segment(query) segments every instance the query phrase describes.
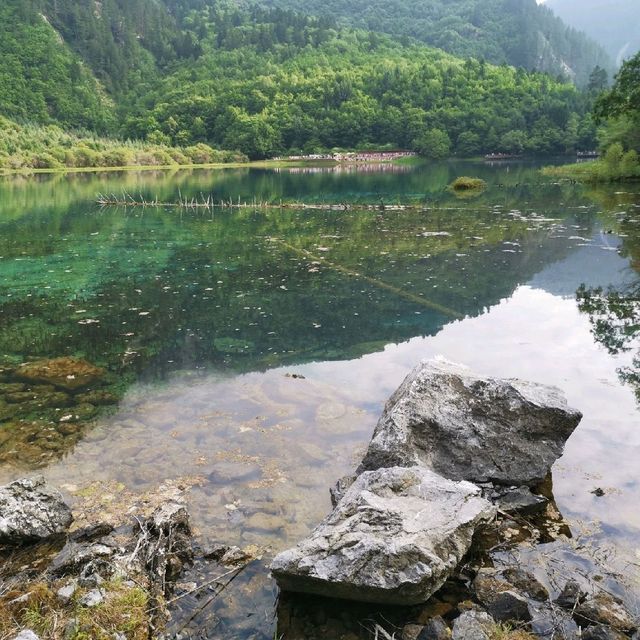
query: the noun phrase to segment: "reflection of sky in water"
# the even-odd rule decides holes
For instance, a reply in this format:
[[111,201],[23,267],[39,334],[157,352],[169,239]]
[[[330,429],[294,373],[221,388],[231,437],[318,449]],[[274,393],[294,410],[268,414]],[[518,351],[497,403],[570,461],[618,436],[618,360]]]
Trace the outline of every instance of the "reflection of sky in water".
[[[579,312],[574,298],[577,286],[625,285],[636,277],[618,251],[620,239],[600,231],[601,223],[591,211],[558,219],[556,192],[540,194],[539,218],[524,216],[506,200],[503,212],[483,207],[406,214],[330,216],[294,213],[248,216],[221,214],[210,222],[187,214],[183,222],[165,213],[76,212],[69,224],[70,250],[48,251],[48,239],[60,231],[43,215],[43,237],[28,238],[24,257],[20,239],[5,243],[13,258],[0,263],[0,292],[16,297],[36,290],[51,269],[60,292],[49,299],[65,307],[68,293],[75,340],[87,330],[74,314],[100,314],[101,323],[85,340],[110,346],[129,334],[136,350],[139,331],[152,353],[114,414],[103,418],[63,459],[44,469],[44,475],[57,485],[81,487],[94,481],[120,481],[135,491],[149,490],[167,478],[198,475],[203,481],[189,492],[189,505],[198,534],[205,541],[268,547],[265,559],[304,536],[330,510],[328,487],[358,463],[385,401],[419,359],[442,356],[487,375],[522,378],[557,385],[585,416],[554,469],[555,496],[576,533],[602,521],[606,537],[595,530],[589,539],[596,545],[619,544],[621,557],[633,560],[640,532],[637,462],[640,452],[638,409],[632,390],[621,384],[615,369],[630,362],[631,352],[615,358],[594,342],[588,316]],[[274,596],[266,570],[259,569],[246,578],[257,585],[247,607],[270,609]],[[316,186],[375,193],[375,187],[348,175],[347,182],[318,182]],[[396,189],[419,189],[426,174],[401,174]],[[289,193],[309,186],[302,177],[279,175]],[[254,189],[273,187],[273,174],[256,173]],[[468,316],[462,321],[432,309],[430,301]],[[246,375],[214,372],[237,361]],[[15,478],[16,470],[0,464],[0,483]],[[245,174],[225,173],[233,190]],[[217,350],[228,350],[223,362],[206,360]],[[147,329],[147,323],[172,316],[172,321]],[[46,322],[50,313],[42,303],[36,308]],[[597,486],[607,491],[601,499],[590,493]],[[439,194],[451,174],[431,189]],[[238,611],[225,614],[232,621],[244,615]],[[507,182],[505,174],[494,173],[493,180]],[[64,204],[58,226],[67,224]],[[303,374],[305,379],[286,377],[287,372]],[[503,191],[485,197],[499,200]],[[324,175],[304,179],[326,180]]]
[[602,287],[606,288],[610,286],[623,287],[628,283],[636,282],[638,276],[629,266],[629,262],[619,256],[618,250],[622,243],[620,238],[597,231],[592,237],[579,240],[580,245],[566,258],[543,269],[531,279],[529,283],[532,287],[543,289],[556,295],[573,298],[578,286],[587,281],[590,287]]
[[[328,511],[328,488],[338,476],[352,469],[367,442],[384,402],[418,360],[439,355],[469,366],[482,374],[522,378],[556,385],[565,391],[570,403],[584,413],[583,421],[568,443],[564,457],[557,463],[554,476],[556,497],[563,512],[571,518],[605,521],[610,526],[639,531],[637,461],[640,451],[637,408],[632,391],[619,383],[615,368],[622,363],[593,342],[587,317],[579,313],[574,302],[524,285],[509,298],[479,317],[450,323],[435,337],[416,338],[355,360],[317,363],[224,379],[216,377],[179,378],[161,387],[134,387],[118,413],[86,439],[64,462],[45,471],[54,482],[77,483],[112,477],[143,488],[173,475],[194,474],[207,476],[210,483],[194,491],[194,519],[206,536],[220,536],[228,522],[225,541],[237,543],[255,541],[255,534],[242,536],[242,524],[256,513],[268,512],[277,526],[271,543],[275,550],[288,545]],[[597,486],[617,489],[604,498],[596,498],[589,492]],[[306,375],[305,381],[284,377],[289,370]],[[239,500],[240,514],[224,507]]]

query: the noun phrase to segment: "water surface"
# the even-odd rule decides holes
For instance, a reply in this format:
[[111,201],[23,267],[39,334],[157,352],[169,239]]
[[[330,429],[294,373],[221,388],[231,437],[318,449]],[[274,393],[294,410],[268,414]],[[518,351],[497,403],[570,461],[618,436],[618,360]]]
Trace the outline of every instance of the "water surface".
[[[91,419],[60,423],[64,407],[31,407],[24,416],[7,418],[0,426],[0,483],[37,469],[72,497],[101,482],[102,493],[145,492],[170,479],[189,484],[188,503],[200,542],[259,547],[263,556],[190,626],[214,637],[273,638],[275,590],[265,567],[271,556],[307,534],[330,509],[328,486],[357,465],[386,399],[419,359],[442,356],[489,375],[521,377],[558,386],[585,416],[554,469],[554,495],[577,540],[626,573],[624,578],[636,588],[640,525],[637,462],[640,453],[637,342],[640,188],[600,189],[544,182],[530,164],[445,163],[366,172],[237,170],[61,176],[0,181],[0,359],[7,364],[72,354],[106,368],[108,388],[120,401]],[[124,193],[168,201],[200,196],[247,201],[421,203],[421,208],[402,211],[267,209],[200,210],[99,208],[95,194]],[[444,189],[458,175],[480,175],[490,184],[485,194],[459,200]],[[619,290],[626,307],[585,304],[585,295],[600,287]],[[591,493],[598,486],[606,491],[600,499]]]

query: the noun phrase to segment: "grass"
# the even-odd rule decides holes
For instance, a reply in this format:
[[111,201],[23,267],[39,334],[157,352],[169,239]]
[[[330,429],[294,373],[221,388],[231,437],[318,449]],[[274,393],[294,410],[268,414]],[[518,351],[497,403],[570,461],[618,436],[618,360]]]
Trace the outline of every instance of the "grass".
[[637,152],[633,150],[625,151],[621,144],[617,143],[610,146],[602,159],[557,167],[546,167],[542,169],[542,174],[546,176],[574,180],[578,182],[597,183],[610,183],[640,180],[640,162]]
[[182,147],[174,147],[163,144],[130,140],[118,140],[102,137],[89,133],[63,131],[60,127],[17,123],[0,116],[0,170],[6,173],[17,172],[36,172],[96,169],[119,169],[123,167],[149,168],[204,165],[209,164],[244,163],[247,159],[242,153],[217,150],[203,143]]
[[497,623],[490,631],[490,640],[537,640],[537,637],[525,631],[514,629],[509,625]]
[[[111,640],[118,634],[122,634],[129,640],[144,640],[148,639],[149,617],[149,598],[145,589],[137,585],[132,586],[119,579],[113,579],[103,583],[100,588],[105,592],[105,599],[101,604],[90,608],[81,605],[80,600],[87,593],[88,589],[78,589],[69,603],[64,606],[57,597],[54,591],[65,583],[61,582],[50,586],[44,583],[35,583],[21,589],[20,593],[11,592],[4,594],[0,601],[0,638],[11,638],[22,629],[31,629],[43,640]],[[30,594],[26,602],[12,603],[13,599],[25,593]]]

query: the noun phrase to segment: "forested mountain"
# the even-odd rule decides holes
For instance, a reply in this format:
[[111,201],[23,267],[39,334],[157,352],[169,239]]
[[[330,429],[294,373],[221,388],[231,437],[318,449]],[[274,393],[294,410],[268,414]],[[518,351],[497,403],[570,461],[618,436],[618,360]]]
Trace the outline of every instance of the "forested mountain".
[[626,58],[633,56],[640,48],[640,3],[636,0],[546,0],[546,5],[568,24],[585,32],[606,48],[612,59],[619,64]]
[[335,16],[343,23],[360,28],[387,33],[396,37],[412,37],[464,58],[473,57],[497,64],[509,64],[531,70],[545,71],[555,75],[568,75],[580,85],[585,85],[592,69],[597,65],[608,68],[612,62],[602,48],[584,35],[567,26],[547,8],[533,0],[262,0],[265,4],[314,14]]
[[46,17],[21,0],[4,0],[0,4],[0,115],[48,123],[55,121],[70,127],[86,127],[104,131],[114,124],[110,113],[111,100],[80,59],[69,48],[49,24]]
[[445,155],[452,150],[464,155],[492,151],[520,151],[552,152],[592,146],[592,130],[585,98],[570,84],[561,84],[544,74],[529,74],[511,67],[497,67],[474,60],[465,61],[419,44],[400,45],[377,33],[334,29],[328,19],[305,18],[286,11],[256,9],[249,13],[203,9],[189,21],[203,31],[203,53],[198,60],[180,67],[143,95],[133,106],[125,128],[128,135],[150,137],[155,141],[188,144],[201,140],[238,149],[254,158],[295,149],[309,151],[337,146],[349,147],[384,143]]
[[[243,0],[48,0],[3,0],[0,25],[0,115],[44,123],[54,122],[162,144],[186,146],[204,143],[242,151],[254,159],[294,151],[384,144],[412,148],[433,156],[454,152],[463,155],[495,151],[548,153],[590,148],[594,145],[594,127],[589,115],[591,95],[578,92],[572,84],[512,67],[490,65],[481,54],[466,61],[408,38],[395,39],[379,33],[340,26],[333,17],[316,17],[284,9],[259,6]],[[483,5],[492,6],[499,0],[483,0]],[[520,6],[525,0],[509,0]]]

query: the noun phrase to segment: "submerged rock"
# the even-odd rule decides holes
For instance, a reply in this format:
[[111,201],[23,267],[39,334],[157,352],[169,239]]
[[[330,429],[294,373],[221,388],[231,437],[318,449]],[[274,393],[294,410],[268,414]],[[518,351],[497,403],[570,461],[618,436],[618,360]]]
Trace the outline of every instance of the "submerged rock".
[[416,367],[387,402],[359,471],[371,470],[385,467],[422,465],[449,479],[519,486],[533,486],[542,482],[555,460],[563,453],[563,445],[581,420],[581,413],[568,407],[562,392],[558,388],[517,380],[504,380],[478,376],[463,366],[441,361],[425,361]]
[[452,482],[424,468],[404,468],[396,467],[362,473],[347,491],[333,512],[297,547],[279,554],[272,563],[271,570],[280,587],[285,590],[363,601],[405,605],[424,602],[443,584],[469,549],[474,531],[495,516],[495,508],[482,497],[479,488],[467,482]]
[[15,374],[18,378],[29,382],[49,384],[67,391],[75,392],[100,380],[105,374],[104,369],[97,367],[82,359],[71,357],[62,357],[48,360],[43,360],[24,364],[16,369]]
[[21,544],[41,540],[66,531],[73,519],[71,511],[59,492],[48,485],[42,477],[37,477],[32,479],[22,479],[0,488],[0,543],[13,544]]

